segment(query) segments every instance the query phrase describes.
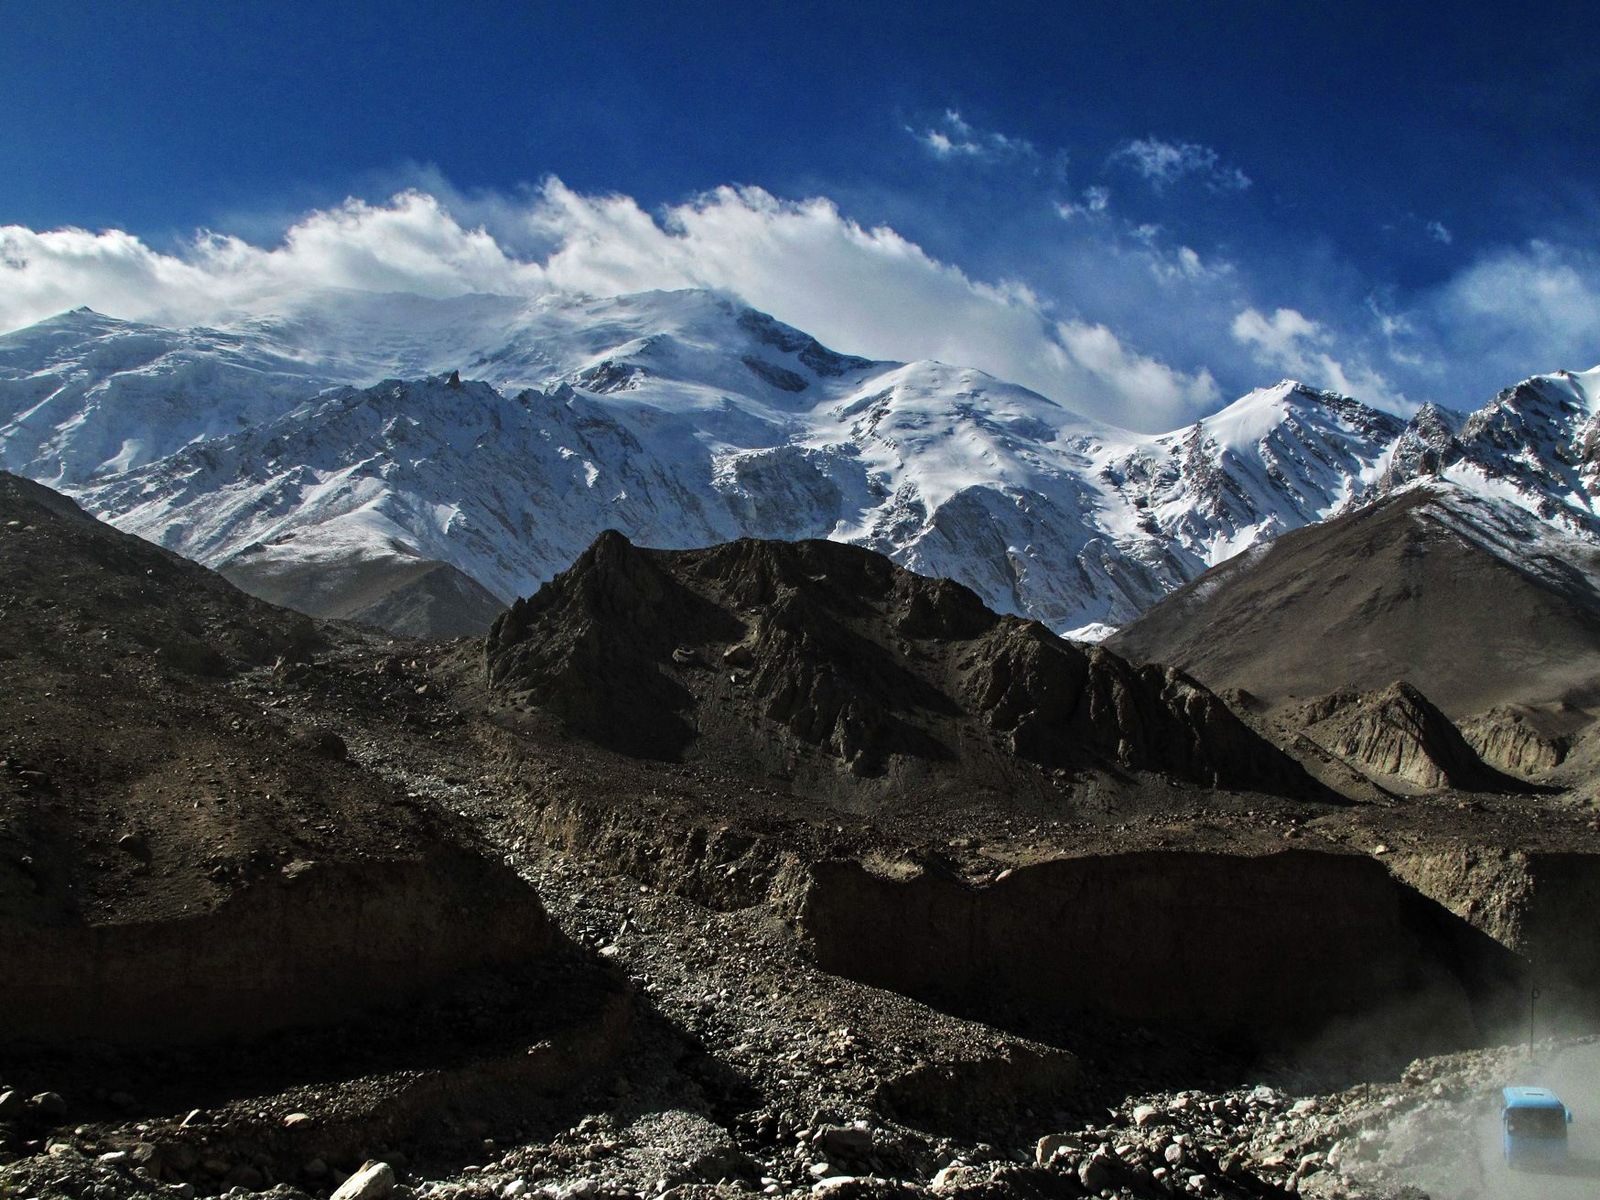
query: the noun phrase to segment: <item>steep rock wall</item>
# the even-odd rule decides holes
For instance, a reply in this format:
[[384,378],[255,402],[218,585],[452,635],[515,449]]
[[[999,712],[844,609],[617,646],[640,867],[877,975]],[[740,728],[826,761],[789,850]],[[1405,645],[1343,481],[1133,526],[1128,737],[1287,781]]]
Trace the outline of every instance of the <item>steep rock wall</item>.
[[994,999],[1058,1015],[1087,1010],[1130,1021],[1194,1026],[1266,1043],[1302,1041],[1338,1024],[1384,1024],[1381,1035],[1417,1046],[1465,1045],[1476,1041],[1515,964],[1497,944],[1394,880],[1379,863],[1359,855],[1294,851],[1258,856],[1150,852],[1063,859],[1014,870],[986,888],[924,870],[894,879],[843,860],[816,864],[796,912],[801,933],[820,965],[836,973],[940,1003],[970,1006]]
[[469,967],[526,961],[549,950],[553,931],[537,895],[508,869],[460,851],[442,851],[423,861],[315,864],[244,887],[214,910],[184,918],[92,926],[67,915],[51,921],[9,919],[0,924],[0,1040],[139,1042],[198,1042],[344,1018],[362,1010],[399,1003]]
[[1394,857],[1389,865],[1396,875],[1511,949],[1528,965],[1515,1020],[1527,1021],[1527,989],[1537,986],[1541,994],[1537,1006],[1550,1026],[1588,1025],[1600,1018],[1600,857],[1588,854],[1515,851],[1489,846],[1468,846]]

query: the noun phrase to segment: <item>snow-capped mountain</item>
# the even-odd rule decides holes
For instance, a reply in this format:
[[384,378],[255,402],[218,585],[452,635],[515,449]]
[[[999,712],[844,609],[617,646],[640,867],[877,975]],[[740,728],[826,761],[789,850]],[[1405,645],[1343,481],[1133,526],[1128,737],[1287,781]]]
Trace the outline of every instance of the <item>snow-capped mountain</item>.
[[891,364],[845,355],[726,296],[689,290],[607,298],[470,296],[447,300],[341,294],[308,298],[293,312],[205,329],[155,329],[78,310],[0,338],[0,466],[60,488],[114,523],[227,572],[246,586],[299,574],[322,582],[273,594],[320,595],[320,612],[362,612],[391,579],[423,564],[446,563],[502,601],[534,591],[608,526],[645,545],[686,548],[743,536],[832,538],[866,545],[917,571],[962,580],[994,608],[1034,616],[1059,631],[1097,637],[1211,566],[1286,530],[1329,518],[1424,474],[1442,472],[1547,516],[1587,519],[1597,375],[1542,377],[1509,391],[1472,418],[1427,408],[1409,423],[1351,400],[1289,382],[1253,393],[1187,429],[1151,437],[1083,419],[1042,396],[971,369],[930,362]]
[[1600,537],[1600,515],[1594,507],[1600,484],[1600,367],[1583,373],[1562,372],[1536,376],[1503,391],[1482,408],[1466,416],[1427,406],[1416,414],[1396,446],[1381,484],[1388,491],[1420,478],[1442,478],[1475,495],[1506,500],[1569,532]]

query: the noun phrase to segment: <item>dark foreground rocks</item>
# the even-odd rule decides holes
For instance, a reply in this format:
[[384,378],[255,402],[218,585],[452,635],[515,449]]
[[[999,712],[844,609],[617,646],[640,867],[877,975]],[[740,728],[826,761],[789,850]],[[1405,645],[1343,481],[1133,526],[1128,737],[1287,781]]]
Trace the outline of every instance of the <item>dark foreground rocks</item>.
[[1491,1057],[1405,1067],[1418,1053],[1515,1037],[1529,968],[1572,964],[1560,989],[1540,974],[1546,1021],[1600,992],[1593,929],[1597,829],[1582,799],[1555,792],[1339,796],[1313,786],[1220,701],[1181,675],[1061,643],[986,613],[957,588],[895,573],[870,555],[749,544],[669,558],[603,542],[592,570],[506,618],[486,655],[484,644],[426,645],[284,615],[35,491],[6,483],[0,562],[0,737],[0,1188],[19,1197],[169,1195],[596,1197],[1019,1195],[1405,1196],[1406,1122],[1431,1131],[1511,1078]]
[[[298,726],[282,719],[274,696],[340,637],[360,647],[363,639],[247,598],[211,572],[97,522],[54,493],[11,476],[0,476],[0,659],[6,681],[0,699],[0,1042],[194,1042],[252,1035],[410,1001],[470,968],[528,963],[548,951],[554,935],[535,891],[486,850],[459,817],[414,806],[401,790],[345,760],[342,740],[321,721]],[[241,699],[232,685],[250,673],[262,680],[265,703]]]

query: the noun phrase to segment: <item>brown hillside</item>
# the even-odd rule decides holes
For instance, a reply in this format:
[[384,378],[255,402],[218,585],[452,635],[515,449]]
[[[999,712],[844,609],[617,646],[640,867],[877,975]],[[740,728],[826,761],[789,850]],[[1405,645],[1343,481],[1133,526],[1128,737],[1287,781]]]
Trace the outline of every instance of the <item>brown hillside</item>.
[[1213,569],[1158,604],[1107,642],[1108,647],[1137,661],[1172,662],[1214,689],[1240,688],[1273,706],[1346,688],[1372,692],[1405,678],[1455,719],[1510,703],[1587,703],[1600,698],[1600,602],[1570,565],[1552,560],[1542,576],[1517,568],[1460,534],[1443,499],[1424,489],[1393,496],[1345,517],[1285,534],[1261,552],[1249,552]]

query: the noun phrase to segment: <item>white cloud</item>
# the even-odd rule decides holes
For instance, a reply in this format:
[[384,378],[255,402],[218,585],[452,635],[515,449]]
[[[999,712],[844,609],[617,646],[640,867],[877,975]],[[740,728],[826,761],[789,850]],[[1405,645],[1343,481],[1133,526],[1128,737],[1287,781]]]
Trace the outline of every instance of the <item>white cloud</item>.
[[380,206],[353,199],[337,208],[313,213],[288,230],[280,247],[266,251],[235,237],[203,232],[180,254],[163,254],[119,229],[94,233],[74,228],[39,233],[19,226],[0,227],[0,327],[12,328],[82,304],[124,317],[181,323],[222,319],[231,312],[263,311],[285,303],[308,289],[345,288],[366,291],[405,291],[434,297],[472,292],[519,292],[538,286],[539,268],[512,258],[483,229],[463,229],[434,197],[409,191]]
[[1230,328],[1234,339],[1249,349],[1257,362],[1310,385],[1325,388],[1387,408],[1402,412],[1414,407],[1390,381],[1359,357],[1342,360],[1334,356],[1335,337],[1329,329],[1292,308],[1278,308],[1270,317],[1251,307],[1238,312]]
[[1516,337],[1533,330],[1544,331],[1543,341],[1559,353],[1568,348],[1586,347],[1590,358],[1600,352],[1600,265],[1592,257],[1537,240],[1524,248],[1504,250],[1479,260],[1447,285],[1441,296],[1442,305],[1451,314],[1478,327],[1497,330],[1502,337]]
[[[495,233],[463,226],[438,198],[416,191],[400,193],[384,205],[355,200],[302,218],[270,249],[234,237],[202,233],[177,253],[161,253],[122,231],[0,229],[0,329],[10,329],[84,303],[115,316],[171,323],[221,322],[234,315],[289,310],[302,298],[330,288],[445,296],[476,292],[534,296],[556,288],[606,295],[657,288],[706,287],[727,291],[845,351],[902,360],[931,358],[980,368],[1040,391],[1084,414],[1147,430],[1181,423],[1219,396],[1208,372],[1187,373],[1129,347],[1104,325],[1056,316],[1033,292],[1015,283],[977,281],[886,227],[867,228],[847,218],[829,200],[782,201],[759,189],[721,188],[652,217],[627,196],[583,196],[552,179],[523,201],[493,204]],[[544,248],[515,254],[509,246]]]
[[1025,159],[1037,159],[1037,149],[1026,139],[1008,136],[996,131],[981,131],[971,125],[955,109],[949,109],[933,125],[921,131],[907,126],[907,131],[939,160],[951,160],[963,158],[992,162]]
[[1196,176],[1209,188],[1218,191],[1241,190],[1251,187],[1251,180],[1239,168],[1223,165],[1217,150],[1198,144],[1183,142],[1167,142],[1153,137],[1128,141],[1111,155],[1112,162],[1126,162],[1156,190],[1161,191],[1186,176]]
[[1095,217],[1104,214],[1109,206],[1111,195],[1109,188],[1101,186],[1091,186],[1081,193],[1081,204],[1057,200],[1055,207],[1058,214],[1065,220],[1072,220],[1082,217]]
[[1239,341],[1253,348],[1259,356],[1269,361],[1285,364],[1303,354],[1305,344],[1324,340],[1326,336],[1320,325],[1293,309],[1279,308],[1270,318],[1254,309],[1246,309],[1237,315],[1232,326],[1233,335]]
[[1151,244],[1148,257],[1150,270],[1157,279],[1167,284],[1196,283],[1221,279],[1233,274],[1234,265],[1226,260],[1210,263],[1204,261],[1194,249],[1186,245],[1179,246],[1170,256]]
[[1450,245],[1453,241],[1453,236],[1450,230],[1437,220],[1431,220],[1426,225],[1426,232],[1430,238],[1444,245]]
[[1216,398],[1210,375],[1188,375],[1118,346],[1118,354],[1105,348],[1110,330],[1086,340],[1082,325],[1052,320],[1038,296],[1018,285],[978,283],[886,227],[866,229],[842,216],[830,201],[783,202],[758,189],[721,189],[670,211],[659,225],[623,197],[596,202],[555,185],[546,193],[557,206],[568,243],[547,261],[548,277],[563,286],[601,292],[690,284],[725,289],[843,349],[884,358],[931,359],[974,365],[1042,392],[1087,415],[1153,428]]
[[1079,369],[1089,372],[1130,404],[1137,404],[1147,412],[1164,417],[1163,428],[1177,424],[1182,414],[1214,406],[1221,398],[1221,392],[1209,372],[1204,369],[1193,375],[1185,375],[1156,360],[1130,352],[1106,326],[1064,321],[1055,327],[1059,341]]

